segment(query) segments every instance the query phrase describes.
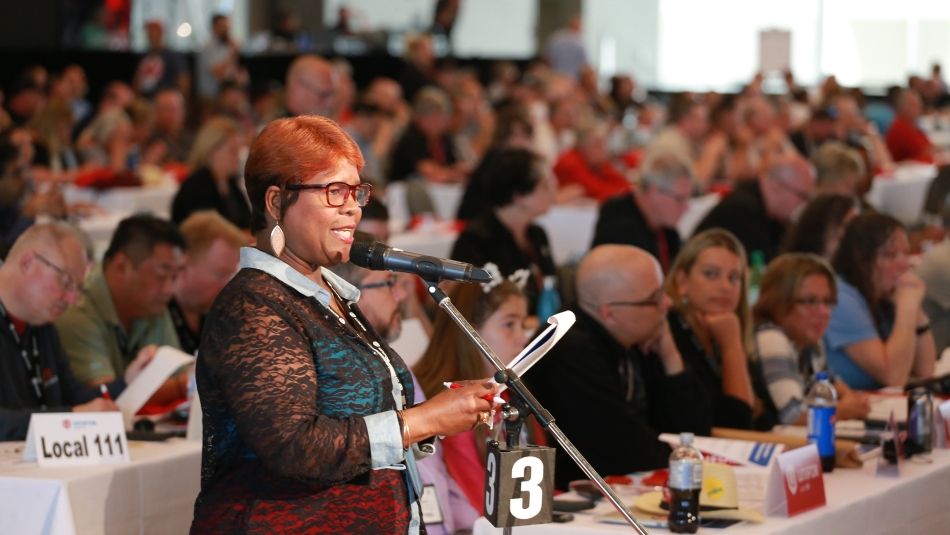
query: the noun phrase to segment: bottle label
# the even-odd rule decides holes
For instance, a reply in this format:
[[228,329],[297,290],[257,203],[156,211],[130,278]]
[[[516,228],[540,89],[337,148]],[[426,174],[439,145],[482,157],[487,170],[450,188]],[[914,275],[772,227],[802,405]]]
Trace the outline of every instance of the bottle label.
[[669,472],[668,486],[672,489],[678,489],[682,490],[689,489],[700,489],[702,486],[702,463],[697,461],[671,461]]
[[829,457],[835,455],[835,430],[834,426],[835,420],[836,407],[832,406],[811,406],[808,411],[808,439],[810,443],[816,443],[820,457]]

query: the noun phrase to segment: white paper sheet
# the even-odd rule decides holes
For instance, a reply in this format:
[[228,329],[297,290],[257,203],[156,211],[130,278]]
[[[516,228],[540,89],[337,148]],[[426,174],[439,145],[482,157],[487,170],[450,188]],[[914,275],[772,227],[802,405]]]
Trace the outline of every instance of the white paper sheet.
[[122,412],[126,428],[131,429],[132,420],[134,416],[166,380],[178,369],[194,362],[194,357],[175,348],[168,346],[162,346],[156,352],[155,356],[149,363],[115,400]]
[[[509,364],[509,368],[520,377],[526,372],[558,342],[574,324],[577,319],[572,311],[564,311],[549,317],[547,321],[549,326],[530,342]],[[502,384],[497,393],[503,392],[508,386]]]
[[[776,460],[778,456],[784,449],[784,445],[772,443],[696,436],[694,440],[694,446],[699,449],[710,462],[723,462],[732,463],[747,467],[767,467]],[[659,435],[659,440],[667,443],[674,448],[679,445],[679,435],[663,433]],[[709,456],[719,457],[723,460],[708,459]]]

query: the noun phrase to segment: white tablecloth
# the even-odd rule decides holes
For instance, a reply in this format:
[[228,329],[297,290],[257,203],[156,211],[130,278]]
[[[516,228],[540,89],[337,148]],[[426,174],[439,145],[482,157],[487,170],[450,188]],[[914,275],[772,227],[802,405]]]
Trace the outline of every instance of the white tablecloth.
[[[130,442],[131,464],[72,468],[39,468],[37,464],[15,460],[9,451],[0,457],[0,533],[20,535],[43,534],[61,535],[84,534],[135,534],[178,535],[187,533],[192,519],[194,502],[199,490],[201,443],[173,440],[164,443]],[[13,443],[1,443],[8,451]]]
[[161,185],[144,187],[121,187],[100,191],[88,188],[80,188],[73,186],[64,187],[64,198],[68,203],[81,202],[87,202],[95,204],[110,212],[122,212],[126,213],[149,212],[159,217],[168,218],[170,214],[172,201],[179,188],[177,183],[171,181]]
[[876,177],[867,196],[868,202],[879,210],[893,216],[906,224],[912,224],[918,221],[923,211],[924,202],[930,185],[937,174],[937,169],[933,165],[914,163],[903,163],[897,167],[892,177]]
[[[861,470],[838,469],[825,476],[827,506],[791,518],[769,517],[764,524],[743,523],[724,529],[701,529],[700,533],[729,535],[764,534],[810,535],[881,534],[950,534],[950,450],[939,450],[932,454],[933,464],[905,463],[905,471],[899,479],[874,477],[873,460]],[[631,528],[620,525],[598,523],[593,515],[614,511],[610,503],[599,503],[592,514],[587,512],[575,513],[575,521],[562,524],[549,524],[514,528],[513,533],[520,535],[545,534],[593,535],[631,532]],[[493,535],[502,531],[494,528],[484,519],[478,519],[473,535]],[[663,529],[651,529],[650,533],[669,533]]]

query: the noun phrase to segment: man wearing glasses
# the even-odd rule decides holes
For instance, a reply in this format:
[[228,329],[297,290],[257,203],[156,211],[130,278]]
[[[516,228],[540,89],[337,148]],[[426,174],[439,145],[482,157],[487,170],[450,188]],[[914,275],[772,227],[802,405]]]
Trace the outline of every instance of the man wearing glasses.
[[[24,440],[31,414],[37,412],[98,411],[118,410],[114,403],[100,396],[100,391],[82,383],[75,378],[56,331],[52,324],[66,309],[75,303],[81,291],[79,284],[85,273],[88,261],[85,250],[76,230],[64,224],[53,223],[34,226],[26,230],[14,244],[5,262],[0,267],[0,382],[0,440]],[[108,384],[108,389],[112,397],[116,397],[147,363],[151,355],[145,355],[126,367],[124,375]]]
[[796,155],[780,157],[774,160],[763,175],[754,180],[742,182],[704,217],[694,231],[694,235],[708,229],[718,227],[728,230],[738,238],[751,258],[754,251],[762,251],[766,264],[777,255],[778,249],[784,238],[786,230],[796,213],[808,200],[814,188],[815,177],[813,169],[808,162]]
[[[597,470],[605,476],[666,467],[671,449],[656,439],[661,432],[677,433],[687,431],[708,436],[711,424],[708,400],[693,373],[685,367],[671,336],[665,317],[671,302],[663,290],[663,275],[657,260],[641,249],[625,245],[603,245],[594,248],[580,263],[576,280],[577,304],[572,307],[577,319],[575,325],[551,351],[526,374],[526,379],[536,397],[556,418],[561,428]],[[564,489],[569,481],[586,477],[560,448],[556,457],[556,486]]]
[[676,154],[667,153],[656,156],[645,168],[634,191],[607,200],[601,207],[594,233],[593,246],[610,243],[633,245],[643,249],[658,259],[664,272],[668,272],[681,246],[681,240],[676,226],[689,207],[689,201],[692,191],[692,180],[690,170]]
[[[56,326],[78,379],[92,386],[111,382],[124,373],[129,364],[139,356],[155,351],[157,346],[165,345],[181,348],[167,307],[174,293],[175,282],[181,268],[184,240],[173,223],[148,215],[133,215],[120,222],[101,263],[87,279],[82,298],[58,319]],[[187,395],[187,374],[180,373],[161,387],[151,401],[160,404]]]

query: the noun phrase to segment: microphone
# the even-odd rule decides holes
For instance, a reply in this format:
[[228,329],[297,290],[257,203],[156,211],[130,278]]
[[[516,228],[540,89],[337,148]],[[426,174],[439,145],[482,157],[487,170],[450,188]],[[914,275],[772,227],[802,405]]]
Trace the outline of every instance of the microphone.
[[368,242],[364,241],[357,241],[352,244],[350,254],[350,261],[354,264],[372,270],[385,270],[412,273],[418,275],[428,281],[449,280],[484,283],[492,280],[492,276],[485,270],[466,263],[414,253],[391,247],[377,241]]

